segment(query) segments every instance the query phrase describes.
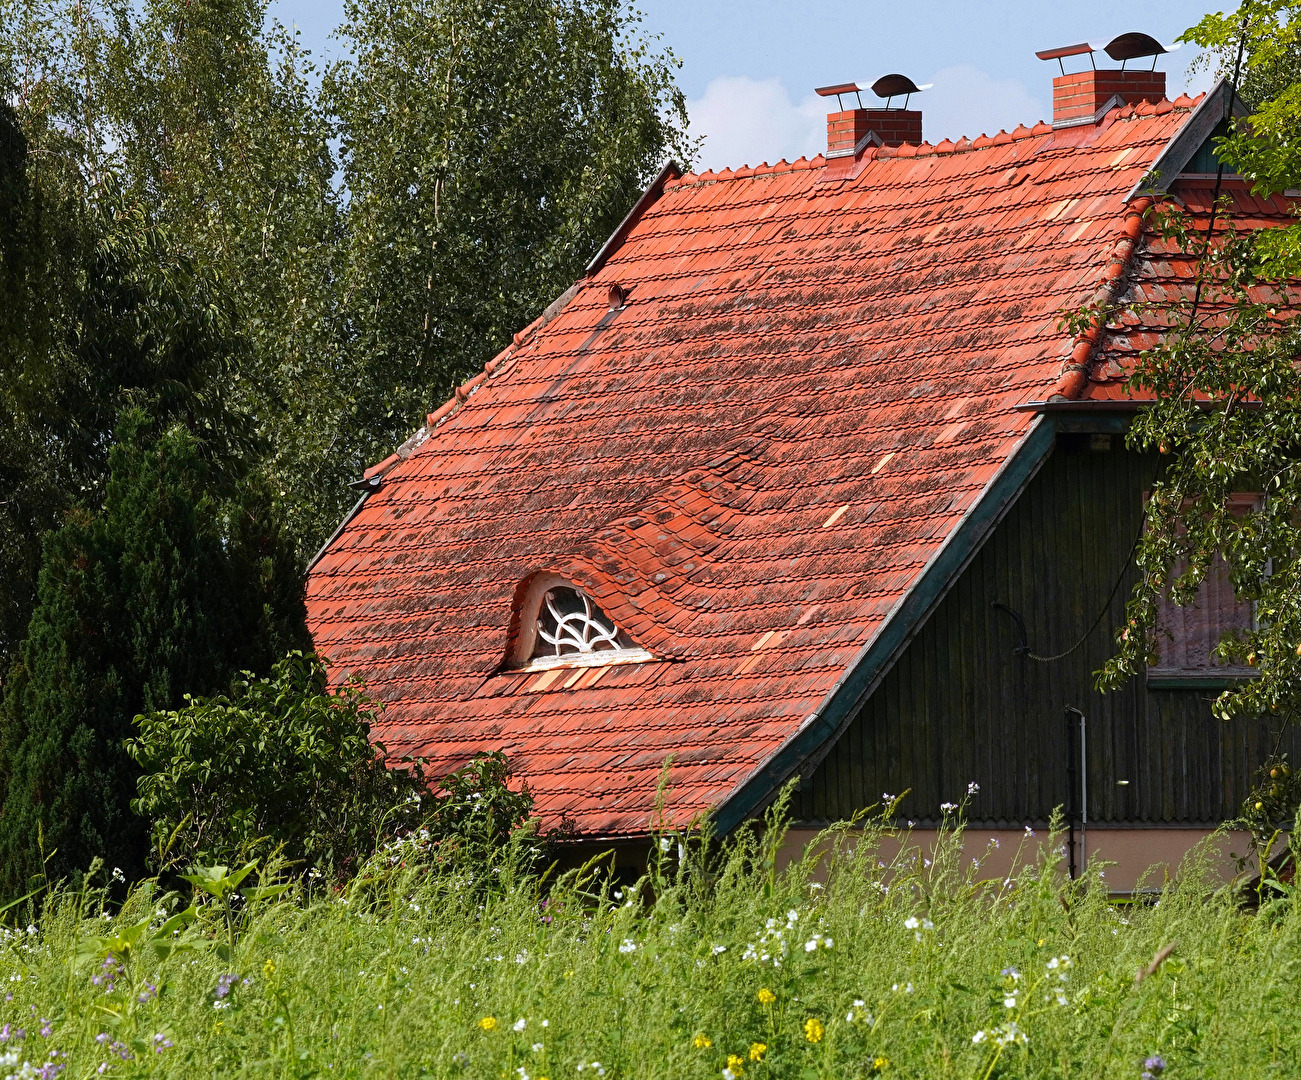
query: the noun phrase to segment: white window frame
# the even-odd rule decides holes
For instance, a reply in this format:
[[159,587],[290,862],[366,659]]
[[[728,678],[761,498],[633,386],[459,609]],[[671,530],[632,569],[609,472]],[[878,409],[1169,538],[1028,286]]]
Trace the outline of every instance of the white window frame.
[[524,672],[549,670],[556,668],[587,668],[642,663],[658,659],[651,652],[638,646],[625,646],[559,653],[542,652],[540,648],[542,611],[547,595],[554,589],[563,588],[572,590],[584,599],[600,625],[613,631],[614,635],[626,634],[581,586],[557,574],[541,574],[531,582],[520,611],[519,633],[514,650],[515,668]]

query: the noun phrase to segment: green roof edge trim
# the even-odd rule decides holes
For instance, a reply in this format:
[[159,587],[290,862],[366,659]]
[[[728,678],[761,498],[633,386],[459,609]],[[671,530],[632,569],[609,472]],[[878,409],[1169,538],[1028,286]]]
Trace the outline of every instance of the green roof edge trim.
[[720,834],[726,834],[762,808],[774,796],[779,787],[811,760],[820,760],[819,750],[829,749],[856,713],[857,706],[870,695],[1024,488],[1054,450],[1057,426],[1049,415],[1038,414],[1028,431],[905,595],[887,617],[875,636],[866,644],[812,716],[717,808],[712,821]]

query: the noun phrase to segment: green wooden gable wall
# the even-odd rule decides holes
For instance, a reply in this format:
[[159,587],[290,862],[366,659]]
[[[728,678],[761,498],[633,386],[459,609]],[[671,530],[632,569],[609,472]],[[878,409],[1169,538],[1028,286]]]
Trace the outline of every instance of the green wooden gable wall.
[[[1054,808],[1067,800],[1065,706],[1074,705],[1088,717],[1089,816],[1091,823],[1212,826],[1235,815],[1271,745],[1269,725],[1260,721],[1218,722],[1209,711],[1216,689],[1155,689],[1140,677],[1118,692],[1102,694],[1093,689],[1093,674],[1110,654],[1112,637],[1136,574],[1129,555],[1141,520],[1142,497],[1157,468],[1156,459],[1125,451],[1120,435],[1060,434],[1049,458],[819,765],[806,773],[791,810],[798,821],[818,823],[842,819],[890,794],[911,790],[899,812],[922,825],[935,822],[942,801],[958,802],[972,780],[981,786],[970,807],[970,820],[987,827],[1045,823]],[[1014,617],[992,606],[1001,603],[1022,615],[1031,651],[1048,657],[1072,646],[1092,623],[1126,564],[1125,578],[1101,624],[1075,653],[1051,663],[1039,663],[1017,652],[1022,637]],[[1296,757],[1301,740],[1291,732],[1282,747]]]

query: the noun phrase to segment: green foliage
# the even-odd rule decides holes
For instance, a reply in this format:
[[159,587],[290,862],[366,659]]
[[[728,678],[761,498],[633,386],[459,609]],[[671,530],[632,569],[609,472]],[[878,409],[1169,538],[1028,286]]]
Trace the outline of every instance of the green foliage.
[[533,805],[527,789],[511,790],[507,761],[500,752],[479,755],[432,790],[419,760],[387,769],[382,745],[371,741],[370,733],[382,707],[353,682],[331,691],[320,659],[295,652],[278,662],[268,679],[245,673],[226,695],[188,699],[182,709],[154,711],[136,718],[139,734],[126,745],[141,774],[134,810],[153,821],[154,863],[159,869],[209,862],[241,863],[252,853],[271,846],[294,867],[333,878],[347,875],[385,842],[412,845],[427,860],[456,865],[486,865],[527,821]]
[[[683,99],[672,83],[672,55],[651,49],[622,0],[458,0],[349,6],[341,32],[349,53],[321,74],[290,32],[267,18],[266,0],[0,0],[0,481],[0,668],[20,640],[32,608],[41,537],[73,508],[99,506],[115,416],[128,403],[145,404],[161,417],[181,416],[156,399],[171,390],[176,408],[211,420],[204,437],[238,438],[245,462],[264,479],[304,563],[348,506],[346,482],[380,458],[574,280],[668,153],[685,154]],[[191,401],[200,386],[221,390],[220,410]]]
[[[1157,397],[1157,405],[1138,414],[1128,438],[1131,448],[1160,451],[1165,465],[1151,491],[1136,559],[1143,573],[1127,608],[1126,624],[1117,635],[1118,655],[1099,673],[1101,685],[1114,687],[1140,672],[1165,641],[1156,619],[1163,595],[1188,605],[1217,559],[1223,558],[1238,598],[1255,604],[1255,628],[1223,638],[1217,649],[1221,660],[1254,668],[1259,674],[1220,694],[1213,708],[1224,721],[1268,715],[1282,728],[1301,716],[1301,414],[1301,373],[1295,363],[1301,344],[1290,280],[1301,272],[1301,225],[1253,233],[1237,229],[1228,203],[1220,207],[1214,236],[1170,206],[1153,215],[1153,224],[1173,245],[1196,257],[1198,295],[1140,304],[1140,319],[1170,328],[1159,345],[1141,356],[1130,381],[1138,394]],[[1301,184],[1301,148],[1293,137],[1301,122],[1301,86],[1291,82],[1301,50],[1301,6],[1268,0],[1248,0],[1235,13],[1208,15],[1184,38],[1212,50],[1232,75],[1240,44],[1255,111],[1247,124],[1236,124],[1219,146],[1220,156],[1262,194]],[[1265,777],[1263,787],[1247,800],[1243,815],[1262,844],[1296,809],[1287,786]],[[1259,508],[1241,512],[1229,496],[1245,492],[1265,495]],[[1281,760],[1272,756],[1265,769],[1277,768]]]
[[349,0],[340,32],[351,56],[328,69],[322,89],[327,107],[338,118],[343,183],[349,195],[346,256],[340,271],[363,393],[355,398],[356,421],[392,442],[410,431],[429,408],[510,341],[510,337],[572,283],[637,198],[646,180],[670,153],[686,155],[684,100],[672,81],[673,58],[636,43],[637,18],[618,0]]
[[410,827],[421,817],[417,800],[428,787],[418,761],[403,769],[389,770],[368,735],[381,707],[350,682],[335,693],[327,690],[325,668],[318,659],[295,652],[278,662],[268,679],[244,672],[228,693],[210,698],[187,698],[183,708],[151,712],[137,717],[138,735],[126,745],[141,774],[134,809],[153,823],[153,844],[157,866],[241,861],[265,842],[280,848],[286,858],[329,872],[342,872],[371,854],[386,829]]
[[[936,850],[898,849],[897,835],[872,824],[825,833],[786,869],[778,870],[781,828],[743,833],[710,858],[697,837],[665,836],[641,881],[619,890],[589,868],[562,875],[542,897],[537,880],[515,873],[506,859],[488,891],[466,889],[463,871],[434,872],[408,848],[397,862],[381,855],[342,892],[302,882],[282,896],[237,911],[233,950],[222,955],[229,925],[221,904],[201,893],[195,920],[173,939],[188,952],[164,957],[139,947],[125,963],[103,949],[102,893],[63,894],[47,907],[38,927],[0,942],[0,979],[14,996],[0,1005],[19,1059],[41,1063],[53,1051],[71,1076],[91,1075],[105,1061],[113,1073],[165,1077],[270,1075],[506,1077],[715,1078],[726,1068],[746,1080],[890,1077],[1139,1077],[1148,1058],[1161,1057],[1167,1077],[1231,1078],[1296,1074],[1301,1068],[1296,1029],[1301,1020],[1301,908],[1295,887],[1281,883],[1256,913],[1208,883],[1197,859],[1150,904],[1112,905],[1100,878],[1068,883],[1053,850],[1061,837],[1027,840],[1017,872],[990,878],[970,858],[980,839],[946,833]],[[134,890],[107,926],[146,924],[156,940],[170,912],[187,910],[189,901],[147,883]],[[97,963],[71,963],[81,950]]]
[[[0,667],[5,669],[25,631],[34,605],[43,536],[77,507],[96,509],[103,499],[114,426],[124,407],[145,406],[161,421],[178,420],[235,450],[247,449],[246,430],[231,418],[222,399],[231,364],[226,322],[214,278],[183,257],[165,229],[149,224],[109,178],[102,179],[96,201],[88,204],[77,169],[67,161],[66,140],[58,131],[21,129],[9,104],[0,104],[0,481],[6,494],[0,501]],[[60,120],[46,116],[41,121],[53,130]]]
[[[176,705],[186,691],[217,691],[241,668],[267,669],[283,649],[303,639],[301,585],[292,556],[256,485],[221,478],[196,438],[178,424],[159,430],[145,413],[131,409],[117,430],[103,512],[76,516],[46,540],[37,606],[8,682],[0,724],[0,892],[18,895],[34,877],[75,875],[97,855],[135,877],[144,872],[145,824],[129,810],[138,771],[122,747],[137,713]],[[58,855],[44,867],[42,846]]]
[[1257,0],[1241,6],[1234,12],[1209,14],[1180,39],[1195,44],[1203,50],[1194,62],[1194,69],[1212,68],[1218,77],[1232,79],[1245,16],[1248,33],[1238,89],[1240,99],[1253,110],[1270,106],[1301,80],[1301,36],[1293,23],[1297,4],[1272,0],[1262,3]]

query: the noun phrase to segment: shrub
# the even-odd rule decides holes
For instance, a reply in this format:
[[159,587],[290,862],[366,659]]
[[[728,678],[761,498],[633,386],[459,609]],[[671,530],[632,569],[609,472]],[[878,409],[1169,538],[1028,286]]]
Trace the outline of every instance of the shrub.
[[142,773],[133,809],[151,820],[156,868],[201,862],[235,864],[272,845],[293,865],[343,877],[385,839],[412,833],[422,850],[437,850],[440,858],[481,858],[485,849],[505,844],[530,813],[532,797],[507,787],[509,771],[503,754],[481,755],[442,782],[442,791],[432,791],[421,762],[413,759],[391,769],[386,766],[383,747],[368,736],[383,707],[352,681],[333,692],[327,687],[326,669],[319,657],[293,652],[276,664],[270,678],[240,677],[229,694],[208,698],[188,698],[185,707],[137,716],[138,735],[126,747]]
[[141,772],[132,809],[152,822],[153,856],[157,867],[242,860],[266,841],[281,846],[287,859],[320,867],[340,868],[372,852],[386,817],[406,818],[426,785],[418,762],[407,770],[389,770],[368,732],[381,707],[352,682],[333,694],[327,687],[325,667],[318,658],[295,651],[277,663],[268,679],[246,672],[234,682],[230,693],[209,698],[186,696],[184,707],[136,716],[138,735],[125,745]]

